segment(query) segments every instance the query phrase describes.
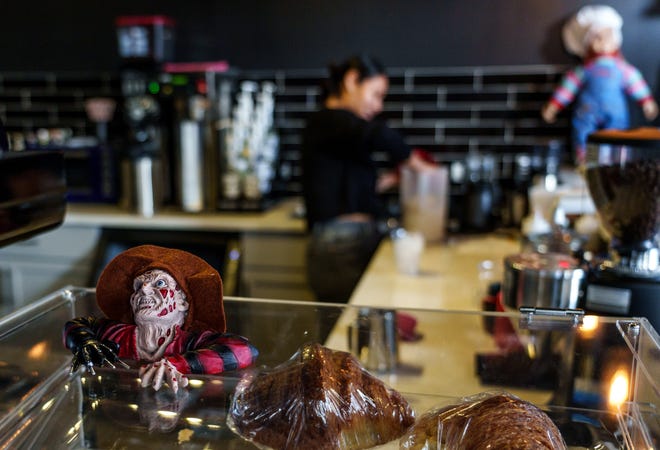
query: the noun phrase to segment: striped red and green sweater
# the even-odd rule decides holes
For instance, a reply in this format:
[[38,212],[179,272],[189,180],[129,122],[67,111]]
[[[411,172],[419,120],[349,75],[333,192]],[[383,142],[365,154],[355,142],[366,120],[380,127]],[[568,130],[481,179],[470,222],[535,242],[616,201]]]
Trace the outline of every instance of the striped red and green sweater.
[[[222,372],[244,368],[253,364],[258,356],[258,350],[248,342],[246,338],[234,334],[209,331],[197,332],[187,331],[176,326],[174,338],[167,347],[163,356],[183,374],[217,374]],[[139,360],[136,342],[136,325],[124,323],[104,318],[80,317],[66,323],[64,328],[63,337],[65,346],[70,349],[77,348],[80,340],[91,337],[99,341],[110,341],[116,343],[119,347],[117,355],[120,359],[128,359]]]

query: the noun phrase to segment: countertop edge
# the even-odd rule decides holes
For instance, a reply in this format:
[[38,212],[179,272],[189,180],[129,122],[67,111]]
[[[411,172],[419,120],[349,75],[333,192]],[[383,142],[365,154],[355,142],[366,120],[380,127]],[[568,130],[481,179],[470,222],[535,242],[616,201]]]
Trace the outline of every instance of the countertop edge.
[[63,225],[78,226],[127,228],[172,230],[225,231],[242,232],[277,233],[303,235],[306,231],[304,219],[296,215],[297,208],[301,201],[297,198],[288,198],[282,200],[269,209],[263,212],[230,212],[226,211],[190,213],[173,208],[168,208],[158,211],[153,217],[145,217],[120,208],[118,205],[68,203]]

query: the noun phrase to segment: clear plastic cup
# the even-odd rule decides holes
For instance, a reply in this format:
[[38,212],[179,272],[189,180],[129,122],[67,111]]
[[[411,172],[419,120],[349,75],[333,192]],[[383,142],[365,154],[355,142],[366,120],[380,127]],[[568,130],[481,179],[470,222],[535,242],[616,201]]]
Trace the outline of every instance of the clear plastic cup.
[[402,210],[403,227],[410,232],[415,231],[422,234],[426,242],[433,243],[444,242],[446,235],[449,195],[449,180],[448,167],[440,166],[429,170],[416,171],[404,166],[401,172],[400,199]]

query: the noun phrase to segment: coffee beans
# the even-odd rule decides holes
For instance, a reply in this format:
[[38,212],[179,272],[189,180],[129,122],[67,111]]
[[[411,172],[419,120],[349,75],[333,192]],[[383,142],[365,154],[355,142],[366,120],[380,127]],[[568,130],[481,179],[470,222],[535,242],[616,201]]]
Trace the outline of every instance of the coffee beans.
[[660,161],[647,159],[634,161],[620,165],[600,166],[586,170],[586,179],[591,195],[600,215],[604,225],[613,236],[623,244],[633,244],[652,239],[659,232],[660,206]]

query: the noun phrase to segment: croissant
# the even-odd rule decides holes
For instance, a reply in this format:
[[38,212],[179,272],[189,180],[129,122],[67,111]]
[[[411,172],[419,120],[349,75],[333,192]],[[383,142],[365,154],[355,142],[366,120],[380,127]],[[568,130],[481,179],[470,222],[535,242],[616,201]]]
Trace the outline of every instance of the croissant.
[[465,399],[458,403],[432,410],[422,415],[415,425],[400,439],[400,450],[435,450],[446,449],[479,450],[488,448],[502,450],[522,450],[567,449],[566,445],[557,427],[547,414],[534,405],[507,393],[482,393]]
[[270,370],[240,381],[231,404],[227,423],[233,431],[256,444],[274,449],[362,449],[380,445],[398,438],[414,423],[414,411],[408,403],[400,394],[366,371],[352,354],[327,348],[317,344],[310,344],[303,347],[287,362]]

